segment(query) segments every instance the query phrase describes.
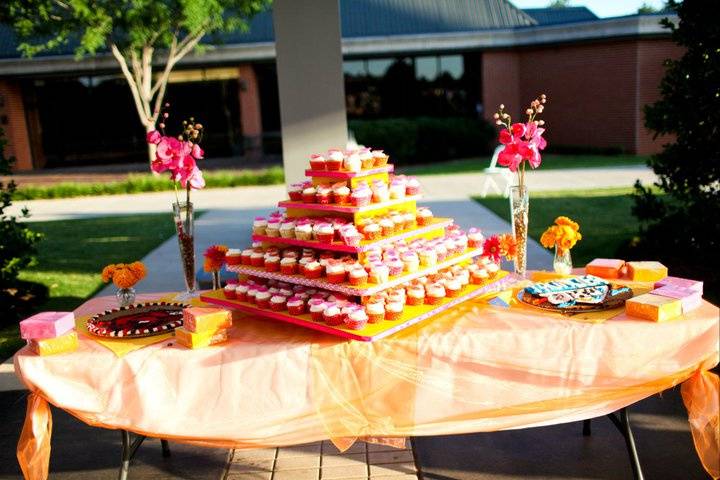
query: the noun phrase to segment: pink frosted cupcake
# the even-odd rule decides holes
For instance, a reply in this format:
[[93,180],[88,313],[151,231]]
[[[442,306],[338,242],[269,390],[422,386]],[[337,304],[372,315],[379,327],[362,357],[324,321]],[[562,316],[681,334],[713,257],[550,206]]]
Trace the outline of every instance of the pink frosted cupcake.
[[328,151],[325,162],[326,169],[329,171],[337,171],[341,170],[343,163],[344,159],[344,155],[342,151],[335,149]]
[[320,322],[323,321],[323,313],[327,306],[326,302],[322,299],[310,299],[308,302],[308,309],[310,313],[312,320],[316,322]]
[[484,240],[484,236],[482,234],[480,229],[473,227],[468,230],[467,234],[468,246],[472,248],[481,248],[483,244]]
[[352,206],[361,207],[369,205],[372,195],[372,193],[369,188],[365,187],[366,188],[357,188],[351,193],[350,197]]
[[302,315],[305,311],[305,303],[302,298],[297,296],[293,296],[287,300],[286,306],[290,315]]
[[333,202],[341,205],[349,203],[349,199],[351,191],[345,184],[344,182],[340,182],[340,183],[333,186]]
[[255,217],[253,223],[253,227],[252,231],[253,235],[265,235],[268,223],[267,219],[264,217]]
[[311,170],[318,171],[322,171],[326,169],[326,160],[324,156],[320,154],[313,154],[310,158],[310,166]]
[[287,300],[285,296],[279,295],[273,295],[270,299],[270,308],[272,311],[279,312],[286,310],[287,304]]
[[307,186],[309,187],[304,188],[302,192],[302,199],[303,203],[315,203],[317,191],[315,187],[311,186]]
[[305,187],[303,183],[294,183],[289,186],[288,190],[288,194],[291,201],[302,201],[302,192]]
[[366,283],[368,279],[368,274],[364,268],[354,268],[348,272],[349,283],[352,285],[360,285]]
[[249,286],[241,283],[242,284],[238,284],[235,288],[235,292],[236,298],[238,301],[247,302],[248,300],[248,296]]
[[369,323],[379,323],[384,320],[385,316],[385,307],[383,302],[371,302],[366,305],[365,308]]
[[292,275],[297,273],[297,262],[296,258],[291,258],[287,257],[280,260],[280,273],[287,275]]
[[237,298],[235,290],[236,289],[235,285],[231,285],[229,284],[224,287],[223,291],[225,298],[230,299],[235,299]]
[[322,315],[325,323],[330,326],[337,326],[343,323],[342,315],[340,307],[334,302],[330,302],[324,310]]
[[344,320],[346,327],[353,330],[358,330],[364,328],[368,322],[369,318],[365,311],[361,309],[355,309],[346,316]]
[[345,157],[343,165],[345,170],[351,172],[360,172],[362,167],[360,157],[357,153],[353,152]]
[[406,196],[412,196],[420,194],[420,184],[416,177],[408,177],[405,185],[406,189]]
[[318,204],[322,204],[326,205],[331,203],[333,198],[333,192],[331,187],[327,185],[319,185],[316,189],[316,201]]

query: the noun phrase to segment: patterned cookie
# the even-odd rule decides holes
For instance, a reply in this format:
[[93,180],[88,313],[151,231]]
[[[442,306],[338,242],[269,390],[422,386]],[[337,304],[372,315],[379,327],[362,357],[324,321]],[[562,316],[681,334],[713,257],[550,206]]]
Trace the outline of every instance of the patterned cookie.
[[590,275],[575,277],[533,284],[523,290],[520,298],[524,302],[537,307],[568,314],[581,312],[602,310],[614,308],[623,304],[628,299],[632,297],[632,290],[627,287],[611,284],[606,281]]

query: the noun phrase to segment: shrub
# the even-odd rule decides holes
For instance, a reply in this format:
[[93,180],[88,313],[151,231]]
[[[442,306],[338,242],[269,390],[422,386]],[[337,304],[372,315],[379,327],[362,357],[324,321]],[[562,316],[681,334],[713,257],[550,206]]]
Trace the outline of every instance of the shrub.
[[[0,321],[7,321],[17,318],[20,314],[19,307],[27,298],[28,285],[18,281],[20,270],[30,265],[34,259],[35,247],[41,236],[32,231],[15,217],[4,213],[12,204],[13,195],[16,189],[16,184],[12,180],[6,185],[0,181]],[[5,157],[4,151],[6,143],[3,131],[0,127],[0,175],[10,175],[14,159]],[[22,213],[22,217],[27,217],[29,212],[25,209]]]
[[720,40],[720,24],[707,20],[707,12],[717,4],[715,0],[690,0],[680,3],[670,1],[669,6],[677,12],[680,22],[676,25],[664,18],[663,25],[671,30],[673,40],[686,51],[678,60],[666,61],[666,72],[660,87],[662,98],[645,109],[646,126],[658,134],[673,134],[674,142],[664,146],[664,150],[650,159],[649,163],[659,178],[658,186],[665,195],[659,196],[653,190],[636,185],[634,213],[642,223],[640,235],[634,245],[634,255],[653,255],[667,263],[675,275],[693,275],[706,281],[706,292],[715,297],[720,277],[716,269],[720,262],[720,223],[716,220],[720,214],[720,145],[717,140],[720,121],[720,97],[718,93],[720,82],[720,63],[717,51]]
[[432,162],[472,156],[486,155],[490,152],[496,136],[496,131],[490,124],[482,120],[458,117],[419,117],[415,118],[394,118],[371,120],[353,120],[348,123],[358,143],[385,150],[390,156],[393,163],[403,165]]

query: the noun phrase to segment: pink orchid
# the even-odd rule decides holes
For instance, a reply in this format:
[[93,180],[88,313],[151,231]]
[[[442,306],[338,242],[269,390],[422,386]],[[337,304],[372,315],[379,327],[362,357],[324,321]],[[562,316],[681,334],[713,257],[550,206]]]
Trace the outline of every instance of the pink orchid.
[[180,141],[176,138],[167,136],[161,138],[156,150],[157,159],[165,165],[167,169],[174,170],[181,167],[184,158],[190,154],[191,150],[188,143]]
[[542,136],[545,130],[544,128],[540,128],[533,122],[528,122],[526,127],[524,136],[528,141],[528,147],[530,151],[530,155],[527,159],[533,169],[539,167],[541,163],[541,159],[540,150],[542,150],[546,147],[547,143],[545,139]]
[[193,144],[191,153],[194,158],[197,159],[203,159],[204,156],[204,152],[202,148],[197,144]]
[[156,144],[156,145],[161,142],[162,136],[157,130],[153,130],[149,132],[148,132],[146,136],[146,140],[147,142],[152,144]]

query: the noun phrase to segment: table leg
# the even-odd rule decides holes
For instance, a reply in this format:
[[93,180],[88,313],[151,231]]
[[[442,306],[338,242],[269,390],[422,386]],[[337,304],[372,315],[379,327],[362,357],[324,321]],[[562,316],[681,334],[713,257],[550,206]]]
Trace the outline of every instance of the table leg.
[[137,450],[144,441],[146,437],[142,435],[137,435],[135,439],[131,442],[130,432],[124,430],[120,430],[122,443],[121,460],[121,465],[118,476],[118,480],[127,480],[130,462],[134,456]]
[[583,421],[583,428],[582,432],[583,436],[591,436],[591,419],[587,419]]
[[167,440],[161,439],[162,453],[163,457],[166,458],[170,457],[171,453],[168,442]]
[[614,412],[608,415],[608,416],[612,422],[624,437],[628,454],[630,458],[634,480],[644,480],[643,474],[636,447],[630,424],[629,416],[626,408],[619,410],[619,419]]

